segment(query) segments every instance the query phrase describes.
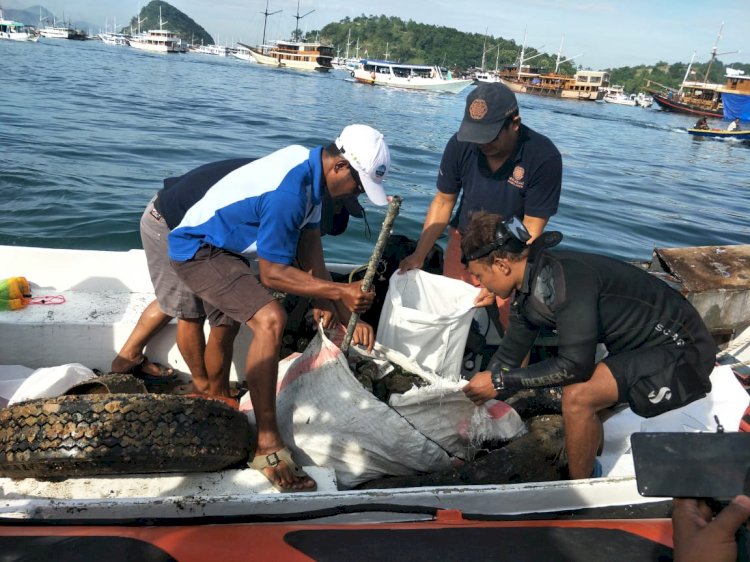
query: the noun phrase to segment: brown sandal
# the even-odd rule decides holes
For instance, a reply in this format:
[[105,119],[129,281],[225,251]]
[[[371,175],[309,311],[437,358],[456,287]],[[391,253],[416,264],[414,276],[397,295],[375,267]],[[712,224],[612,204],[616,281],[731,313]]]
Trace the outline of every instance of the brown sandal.
[[313,487],[307,488],[303,488],[285,487],[281,484],[277,482],[263,472],[264,468],[273,468],[279,465],[282,461],[286,463],[298,480],[308,478],[312,479],[292,458],[291,453],[286,446],[276,451],[267,455],[257,455],[248,466],[261,472],[276,490],[283,493],[296,492],[309,492],[317,490],[317,482]]

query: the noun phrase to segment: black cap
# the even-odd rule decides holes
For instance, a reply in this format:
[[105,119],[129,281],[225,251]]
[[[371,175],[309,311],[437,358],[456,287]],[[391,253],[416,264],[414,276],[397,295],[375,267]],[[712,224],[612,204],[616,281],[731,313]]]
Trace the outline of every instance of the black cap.
[[457,137],[459,141],[483,144],[490,142],[498,135],[507,117],[518,110],[517,100],[514,93],[504,84],[498,82],[494,83],[483,83],[476,87],[467,97],[464,117],[460,126]]

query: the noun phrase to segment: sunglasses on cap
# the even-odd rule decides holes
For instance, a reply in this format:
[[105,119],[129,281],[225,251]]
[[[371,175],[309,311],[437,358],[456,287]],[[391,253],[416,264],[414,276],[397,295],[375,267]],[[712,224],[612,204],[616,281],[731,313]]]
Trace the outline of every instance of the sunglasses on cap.
[[461,261],[464,266],[467,266],[469,262],[486,256],[492,252],[502,248],[511,253],[519,253],[523,251],[531,237],[523,222],[514,216],[509,219],[504,221],[502,220],[497,223],[494,240],[490,243],[482,246],[473,252],[467,255],[462,255]]

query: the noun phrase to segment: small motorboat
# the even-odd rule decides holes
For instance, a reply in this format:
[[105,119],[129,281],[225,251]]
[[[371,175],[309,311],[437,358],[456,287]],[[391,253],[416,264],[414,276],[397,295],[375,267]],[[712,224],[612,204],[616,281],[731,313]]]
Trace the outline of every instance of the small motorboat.
[[740,130],[728,131],[724,129],[704,129],[688,128],[688,133],[695,136],[700,137],[725,138],[743,140],[750,140],[750,130]]

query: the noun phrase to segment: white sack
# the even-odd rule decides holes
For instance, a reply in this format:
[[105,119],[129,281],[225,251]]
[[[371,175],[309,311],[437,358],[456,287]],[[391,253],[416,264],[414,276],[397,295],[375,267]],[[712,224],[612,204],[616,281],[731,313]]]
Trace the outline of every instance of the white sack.
[[478,446],[485,440],[507,440],[525,433],[526,425],[515,410],[503,402],[492,399],[478,408],[464,393],[463,388],[467,383],[466,379],[458,381],[443,378],[421,370],[417,364],[400,353],[377,343],[372,355],[353,347],[359,354],[372,357],[376,362],[387,361],[411,373],[418,375],[431,384],[420,387],[414,386],[404,394],[392,393],[388,403],[421,433],[437,443],[452,455],[465,460],[472,460]]
[[411,270],[404,274],[394,273],[389,280],[389,286],[379,321],[376,339],[380,344],[401,353],[421,366],[422,370],[455,380],[460,378],[462,362],[468,334],[474,314],[474,300],[481,290],[465,282],[417,270]]
[[9,405],[28,400],[42,398],[50,398],[62,395],[72,387],[79,383],[95,378],[95,373],[90,369],[78,363],[73,363],[57,366],[37,369],[27,378],[22,383],[8,401]]
[[[351,373],[345,356],[321,331],[310,343],[304,353],[290,360],[280,362],[277,404],[277,419],[282,438],[292,450],[296,461],[303,465],[312,464],[334,468],[340,489],[347,489],[367,481],[387,475],[408,475],[440,471],[451,467],[451,457],[439,446],[422,435],[395,411],[366,391]],[[250,401],[243,401],[242,409],[247,410]],[[255,417],[249,412],[253,424]]]

